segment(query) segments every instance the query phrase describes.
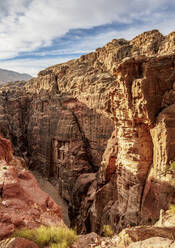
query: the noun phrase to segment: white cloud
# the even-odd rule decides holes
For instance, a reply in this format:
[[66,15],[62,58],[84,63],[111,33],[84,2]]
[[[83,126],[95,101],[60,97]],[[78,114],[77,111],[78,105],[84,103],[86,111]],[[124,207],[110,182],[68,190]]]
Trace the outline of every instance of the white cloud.
[[[0,1],[0,59],[12,58],[18,55],[22,52],[32,52],[41,47],[46,47],[52,44],[53,39],[62,36],[72,29],[83,28],[89,28],[100,25],[108,24],[113,22],[133,24],[134,25],[125,30],[117,31],[113,30],[104,32],[97,35],[83,37],[81,41],[77,41],[68,48],[62,50],[62,53],[69,53],[88,52],[95,48],[103,45],[114,38],[122,38],[130,39],[144,31],[157,28],[166,35],[169,32],[174,28],[175,18],[173,14],[168,14],[169,9],[175,8],[175,3],[171,0],[107,0],[90,0],[86,1],[80,0],[8,0],[4,1]],[[62,62],[64,60],[61,58],[56,59],[45,59],[39,60],[33,59],[8,61],[0,62],[0,67],[34,74],[44,67],[56,63]],[[51,52],[53,54],[60,54],[59,49]],[[43,55],[47,55],[47,50]],[[42,62],[42,67],[40,65]]]
[[[162,20],[162,23],[157,24],[157,23],[146,24],[142,26],[131,27],[125,30],[119,31],[109,31],[95,36],[91,36],[85,37],[81,42],[73,44],[69,49],[61,50],[55,50],[41,53],[37,53],[38,56],[43,56],[44,58],[37,59],[33,58],[27,59],[19,59],[3,61],[0,61],[0,68],[12,70],[23,73],[28,73],[32,75],[32,76],[36,76],[39,71],[44,69],[55,64],[62,63],[74,58],[74,54],[82,53],[86,54],[95,49],[102,46],[108,42],[115,38],[124,38],[128,40],[133,38],[140,33],[144,31],[158,28],[163,34],[167,34],[172,31],[171,28],[174,24],[174,18],[167,20],[169,19]],[[56,55],[59,57],[49,58],[44,57],[49,55]],[[60,58],[59,55],[65,54],[65,56]],[[72,53],[72,56],[68,55]],[[4,55],[5,57],[5,52]]]
[[148,17],[160,7],[163,8],[171,1],[163,0],[146,0],[148,1],[140,0],[93,0],[86,1],[80,0],[40,0],[42,1],[34,0],[8,0],[4,1],[1,1],[0,5],[1,9],[0,36],[0,58],[11,57],[25,51],[32,51],[41,46],[46,46],[50,44],[54,38],[62,36],[71,29],[78,28],[92,28],[90,27],[101,25],[115,21],[126,23],[131,23],[133,19],[142,20]]
[[49,58],[35,59],[24,59],[12,60],[0,62],[0,68],[4,69],[13,70],[17,72],[23,73],[27,73],[33,76],[36,76],[38,72],[50,66],[68,61],[69,60],[74,58],[72,57],[67,57],[63,58],[53,58],[47,59]]

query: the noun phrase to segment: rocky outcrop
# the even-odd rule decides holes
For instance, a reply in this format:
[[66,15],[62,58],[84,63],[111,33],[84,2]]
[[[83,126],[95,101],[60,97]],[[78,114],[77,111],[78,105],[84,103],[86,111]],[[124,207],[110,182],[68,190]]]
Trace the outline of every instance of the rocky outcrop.
[[38,248],[38,247],[34,242],[21,238],[9,238],[11,239],[7,239],[0,242],[0,248]]
[[118,236],[119,240],[118,245],[119,248],[123,248],[127,247],[131,248],[136,247],[149,247],[167,247],[171,248],[175,246],[174,239],[175,224],[175,219],[174,210],[170,210],[166,211],[161,210],[161,212],[159,220],[154,226],[144,226],[130,227],[123,230],[122,231]]
[[13,151],[12,147],[11,142],[6,139],[5,139],[1,137],[0,142],[0,160],[5,160],[6,162],[10,162],[12,160],[13,156]]
[[85,248],[83,247],[90,248],[92,247],[97,248],[103,248],[101,247],[110,248],[114,248],[118,247],[118,245],[120,238],[117,236],[111,237],[109,238],[105,237],[101,237],[95,233],[91,232],[93,233],[91,233],[84,235],[79,235],[78,240],[77,242],[73,244],[72,248]]
[[174,240],[174,232],[175,228],[173,227],[157,227],[143,226],[139,226],[134,228],[129,228],[125,229],[121,232],[119,236],[121,237],[119,247],[125,244],[125,246],[131,244],[129,243],[133,243],[146,240],[155,237],[159,237],[167,239]]
[[66,203],[62,197],[58,193],[59,186],[57,181],[54,179],[53,178],[51,183],[49,180],[49,178],[43,177],[40,173],[36,171],[32,171],[32,174],[34,174],[41,189],[49,195],[61,209],[62,211],[62,217],[66,226],[69,227],[70,227],[70,222],[68,212],[68,207]]
[[117,236],[112,237],[114,238],[104,238],[97,236],[96,238],[95,234],[93,238],[92,234],[93,234],[92,232],[91,234],[83,235],[81,239],[81,237],[79,238],[79,242],[72,247],[75,248],[81,248],[85,247],[90,248],[92,247],[97,248],[104,248],[102,247],[111,248],[151,248],[155,247],[162,248],[174,248],[175,246],[175,242],[171,239],[159,237],[155,237],[144,240],[143,241],[133,242],[132,243],[128,245],[127,241],[123,244],[120,243],[120,238]]
[[171,210],[165,211],[161,210],[159,221],[155,225],[149,226],[143,225],[145,226],[129,227],[123,230],[117,236],[116,234],[111,237],[101,237],[95,233],[91,233],[84,235],[80,235],[77,242],[73,246],[73,248],[93,247],[100,248],[104,247],[119,248],[131,248],[136,247],[140,248],[140,247],[144,248],[161,247],[173,248],[175,244],[174,240],[175,222],[174,208],[172,205]]
[[[118,225],[114,228],[119,231],[122,226],[128,224],[137,225],[141,222],[149,222],[154,221],[158,218],[160,209],[166,209],[171,201],[173,201],[174,187],[172,180],[166,182],[168,178],[165,172],[169,162],[174,159],[173,126],[173,113],[174,105],[163,108],[164,98],[167,93],[173,91],[173,85],[175,81],[174,65],[175,59],[175,55],[152,58],[140,57],[136,59],[131,58],[120,64],[116,70],[117,81],[115,91],[111,92],[111,108],[115,118],[116,126],[114,137],[115,142],[110,141],[107,156],[105,151],[103,159],[103,169],[104,177],[110,182],[104,186],[97,191],[95,200],[91,211],[92,217],[92,224],[96,218],[95,226],[93,230],[97,232],[99,219],[104,220],[105,218]],[[107,192],[114,195],[104,203],[103,208],[100,204],[100,199],[103,194],[108,195]],[[103,210],[99,212],[99,204]],[[108,185],[108,189],[106,193],[106,186]],[[161,178],[159,173],[163,174]],[[114,211],[116,220],[114,220]],[[167,113],[166,118],[164,113]],[[111,176],[111,169],[113,173]],[[108,201],[108,208],[106,205]]]
[[175,242],[172,240],[164,238],[156,237],[155,238],[151,238],[144,241],[141,241],[133,243],[127,247],[130,248],[150,248],[154,247],[165,248],[165,247],[170,248],[174,248],[175,246]]
[[[87,185],[84,186],[80,192],[78,192],[78,186],[79,176],[89,173],[88,177],[97,172],[101,162],[103,152],[114,127],[113,121],[98,113],[93,109],[89,109],[87,106],[71,96],[58,94],[51,92],[49,93],[45,91],[37,95],[34,93],[26,93],[23,87],[15,89],[3,86],[0,100],[2,105],[0,121],[1,133],[5,136],[12,140],[16,154],[28,161],[28,167],[37,169],[44,174],[50,177],[55,177],[59,182],[59,191],[63,198],[69,203],[70,213],[70,217],[73,218],[79,213],[80,206],[83,201],[82,195],[86,196],[87,191],[89,186],[92,181],[87,181]],[[93,175],[93,181],[96,178]]]
[[30,167],[34,167],[50,176],[54,176],[59,182],[61,195],[68,202],[72,224],[77,226],[79,232],[93,231],[101,233],[104,224],[110,224],[116,232],[129,225],[133,225],[153,223],[158,219],[160,209],[167,209],[170,203],[174,203],[174,173],[170,164],[175,160],[174,133],[175,122],[174,118],[175,90],[174,84],[175,80],[175,32],[164,37],[158,30],[142,33],[131,41],[121,39],[112,41],[102,48],[98,49],[94,52],[63,64],[53,66],[40,72],[37,78],[25,83],[21,87],[15,86],[10,88],[7,86],[1,87],[0,107],[0,121],[1,133],[12,140],[16,154],[24,157]]
[[[0,137],[0,148],[1,152],[0,169],[0,240],[14,232],[15,228],[27,227],[28,228],[34,228],[40,226],[41,224],[49,226],[54,225],[63,225],[61,210],[59,206],[53,201],[49,195],[45,193],[40,189],[36,180],[32,173],[27,170],[23,167],[24,162],[22,159],[16,158],[12,156],[12,151],[11,146],[9,141],[5,139]],[[5,146],[7,150],[3,150]]]

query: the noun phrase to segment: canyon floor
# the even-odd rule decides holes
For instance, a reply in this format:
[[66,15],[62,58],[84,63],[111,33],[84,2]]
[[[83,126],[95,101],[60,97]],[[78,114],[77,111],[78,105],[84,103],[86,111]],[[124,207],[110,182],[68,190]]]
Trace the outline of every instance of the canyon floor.
[[54,200],[56,204],[60,206],[62,210],[62,214],[64,222],[68,227],[70,226],[70,222],[68,214],[68,207],[66,203],[61,197],[58,192],[59,192],[59,185],[56,180],[53,184],[50,182],[49,182],[48,178],[44,177],[41,175],[36,171],[32,171],[32,172],[36,178],[38,183],[39,183],[40,188],[45,192]]

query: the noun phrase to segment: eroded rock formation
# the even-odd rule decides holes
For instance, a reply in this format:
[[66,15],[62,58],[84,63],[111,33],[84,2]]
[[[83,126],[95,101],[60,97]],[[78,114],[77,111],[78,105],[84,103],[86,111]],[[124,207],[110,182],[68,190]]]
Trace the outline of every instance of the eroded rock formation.
[[34,242],[21,238],[11,238],[7,239],[0,241],[0,248],[38,248],[38,247]]
[[131,248],[135,247],[150,248],[156,247],[163,248],[168,247],[166,248],[171,248],[175,247],[175,241],[174,243],[175,233],[175,222],[174,207],[173,209],[166,211],[161,210],[159,221],[155,225],[149,226],[143,225],[145,226],[130,227],[123,229],[117,236],[116,234],[111,237],[101,237],[95,233],[92,233],[84,235],[80,235],[78,240],[73,246],[73,248],[81,248],[85,247],[104,248],[102,247],[111,248]]
[[80,232],[94,231],[101,233],[104,224],[110,224],[117,233],[126,225],[135,225],[155,222],[159,216],[160,209],[167,209],[170,203],[174,203],[175,188],[174,183],[174,174],[170,165],[175,159],[175,145],[174,138],[175,118],[175,32],[164,37],[158,30],[142,33],[131,41],[121,39],[112,41],[102,48],[98,49],[94,52],[63,64],[53,66],[40,72],[37,78],[25,83],[21,87],[15,86],[11,87],[5,86],[1,88],[1,98],[0,121],[1,133],[12,140],[16,154],[23,156],[31,168],[35,167],[41,171],[57,178],[59,182],[61,195],[69,204],[70,214],[72,225],[76,225]]
[[[103,171],[110,184],[108,191],[110,192],[116,188],[115,197],[112,202],[108,201],[108,207],[106,206],[107,202],[104,202],[103,211],[99,213],[98,211],[100,203],[100,199],[106,190],[106,185],[101,188],[97,191],[96,198],[93,204],[92,213],[92,218],[97,220],[94,228],[97,228],[99,219],[104,220],[105,219],[117,224],[116,228],[119,230],[122,226],[128,224],[137,225],[141,222],[151,222],[158,218],[160,209],[166,209],[171,201],[173,202],[174,188],[173,180],[167,181],[168,177],[166,171],[169,161],[173,161],[175,157],[174,150],[174,126],[173,121],[174,115],[173,113],[174,105],[168,106],[163,106],[165,96],[168,92],[172,92],[175,79],[174,65],[175,57],[174,55],[151,58],[142,57],[128,59],[119,65],[115,72],[117,77],[116,88],[111,94],[112,101],[111,108],[116,122],[115,137],[116,144],[110,142],[108,145],[112,147],[111,158],[108,150],[107,161],[104,153],[103,161],[104,167]],[[111,166],[113,168],[112,175],[110,170]],[[115,216],[116,220],[111,219]]]
[[27,170],[23,167],[25,163],[22,159],[13,156],[11,145],[9,141],[5,139],[0,137],[0,149],[1,153],[0,168],[0,240],[4,238],[14,232],[15,228],[27,227],[28,228],[34,228],[40,226],[41,224],[50,226],[53,225],[63,225],[61,210],[59,206],[53,201],[49,195],[45,193],[40,189],[36,180],[32,173]]

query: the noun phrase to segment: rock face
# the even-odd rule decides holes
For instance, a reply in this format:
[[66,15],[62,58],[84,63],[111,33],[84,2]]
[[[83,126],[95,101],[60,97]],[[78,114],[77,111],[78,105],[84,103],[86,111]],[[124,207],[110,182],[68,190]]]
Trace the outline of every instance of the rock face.
[[12,147],[11,142],[6,139],[5,139],[1,137],[0,142],[0,160],[5,160],[7,163],[11,161],[13,157],[13,151]]
[[21,238],[10,238],[12,239],[7,239],[0,242],[0,248],[38,248],[38,246],[34,243],[31,241]]
[[[116,119],[116,126],[114,138],[116,143],[108,142],[112,153],[108,152],[107,159],[104,153],[103,161],[104,167],[103,169],[104,175],[110,182],[107,190],[107,184],[98,190],[96,196],[91,213],[93,219],[97,219],[93,228],[97,229],[99,219],[108,219],[117,224],[115,228],[119,231],[122,226],[128,224],[137,225],[141,222],[147,223],[154,221],[158,218],[160,209],[166,209],[171,201],[173,202],[174,186],[173,180],[168,181],[168,175],[166,175],[166,169],[170,161],[174,161],[174,126],[173,122],[174,112],[173,98],[169,106],[164,106],[165,96],[173,91],[173,85],[175,81],[175,76],[173,64],[175,60],[175,55],[152,58],[140,57],[136,59],[131,58],[120,64],[116,70],[116,75],[118,78],[116,84],[116,89],[111,94],[112,102],[111,107],[113,114]],[[102,212],[98,211],[100,203],[100,197],[108,192],[114,193],[113,202],[108,199],[104,203]],[[112,220],[115,211],[116,221]],[[111,170],[115,175],[111,175]],[[104,208],[106,208],[106,213],[104,212]],[[110,205],[106,206],[107,202]]]
[[151,238],[144,241],[140,241],[135,243],[133,243],[127,247],[130,248],[150,248],[154,247],[163,248],[167,247],[168,248],[174,248],[175,246],[175,242],[172,240],[164,238],[156,237],[155,238]]
[[[37,94],[33,92],[29,94],[24,87],[18,88],[2,87],[2,94],[0,99],[2,108],[1,109],[0,125],[2,135],[9,138],[13,143],[16,154],[28,161],[28,167],[37,169],[41,172],[50,176],[54,176],[59,182],[60,193],[65,200],[69,202],[70,213],[70,217],[77,216],[83,199],[82,195],[86,196],[89,185],[95,180],[95,175],[101,163],[103,153],[107,144],[107,141],[110,137],[114,127],[113,121],[92,109],[89,109],[87,106],[71,96],[58,94],[55,92],[49,92],[44,90]],[[90,179],[82,181],[84,185],[79,192],[79,177],[83,174]],[[31,90],[35,90],[34,86]],[[80,178],[80,183],[82,182]]]
[[84,235],[80,235],[77,242],[71,247],[74,248],[85,248],[83,247],[90,248],[92,247],[97,248],[103,248],[101,247],[110,248],[114,248],[118,247],[118,245],[120,238],[117,236],[112,237],[109,238],[105,237],[101,237],[95,233],[91,232],[93,233],[91,233]]
[[155,225],[151,226],[145,226],[129,227],[121,231],[118,235],[114,235],[111,237],[101,237],[95,233],[92,233],[84,235],[80,235],[78,241],[74,244],[73,248],[93,247],[100,248],[105,247],[116,248],[132,248],[136,247],[149,248],[158,247],[167,248],[171,248],[175,247],[175,241],[174,243],[175,233],[174,235],[175,227],[175,221],[174,208],[165,212],[161,210],[160,219]]
[[40,72],[37,78],[18,87],[17,85],[12,87],[5,86],[1,87],[0,104],[0,125],[2,135],[11,139],[16,153],[28,161],[30,168],[34,167],[41,171],[57,178],[59,182],[61,195],[69,204],[70,214],[72,225],[76,225],[80,232],[94,231],[101,233],[104,224],[110,224],[116,232],[129,225],[147,224],[155,222],[159,216],[160,209],[167,209],[170,203],[174,203],[175,188],[174,181],[174,172],[170,164],[175,160],[175,144],[174,140],[175,114],[175,32],[164,37],[158,30],[142,33],[131,41],[121,39],[112,41],[102,48],[98,49],[94,52],[63,64],[53,66]]
[[[19,228],[23,227],[32,228],[36,227],[42,224],[45,225],[54,225],[63,224],[61,216],[61,210],[59,206],[45,193],[40,189],[36,180],[34,176],[27,170],[23,166],[24,162],[22,159],[16,158],[12,156],[12,149],[9,141],[5,139],[0,137],[0,149],[1,153],[0,168],[0,240],[14,232],[15,228]],[[3,151],[4,147],[7,149]]]
[[174,237],[175,225],[174,226],[175,220],[175,216],[173,211],[172,210],[164,211],[161,210],[160,218],[158,222],[153,226],[140,226],[127,228],[123,230],[122,231],[118,236],[119,241],[117,247],[121,248],[125,248],[127,247],[131,248],[136,247],[148,248],[155,247],[164,247],[171,248],[175,247]]

